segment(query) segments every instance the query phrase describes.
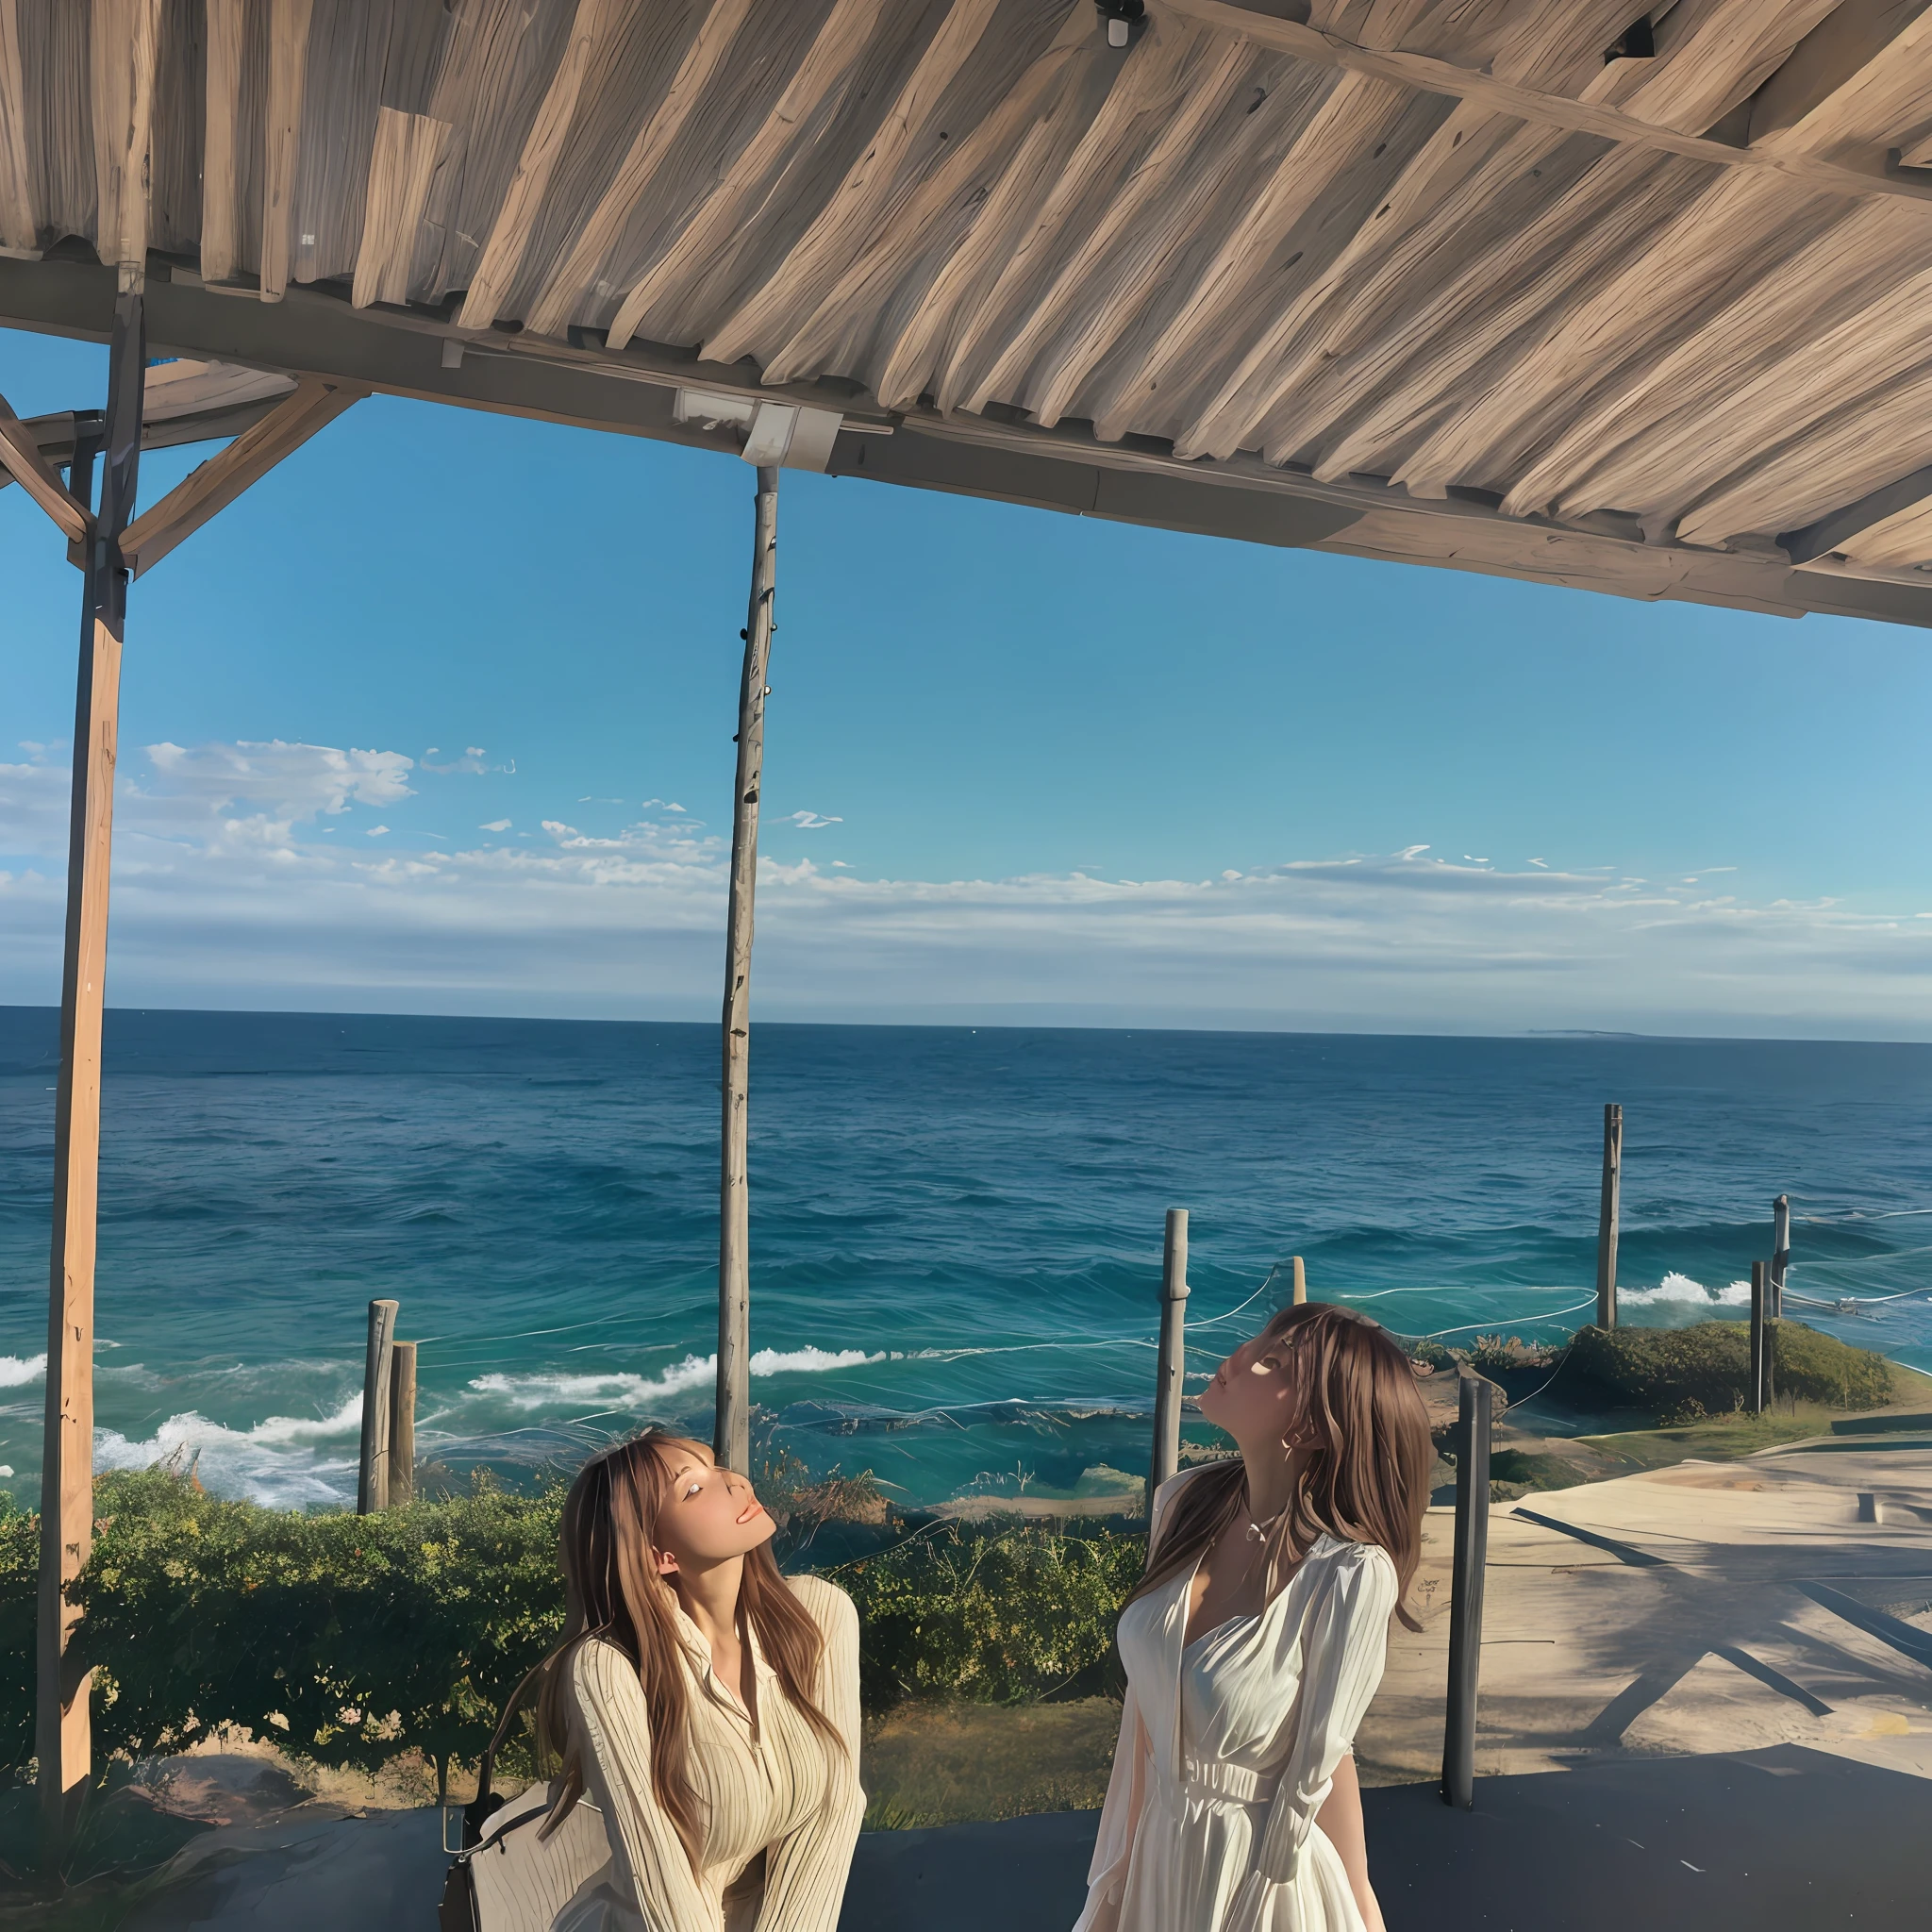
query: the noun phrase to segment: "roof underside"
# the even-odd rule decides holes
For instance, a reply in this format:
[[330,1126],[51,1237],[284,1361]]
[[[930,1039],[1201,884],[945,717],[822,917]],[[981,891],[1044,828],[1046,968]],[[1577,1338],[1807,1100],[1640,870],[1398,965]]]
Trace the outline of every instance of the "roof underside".
[[673,412],[678,385],[779,396],[841,414],[828,469],[1193,530],[1794,614],[1814,608],[1932,624],[1932,5],[1921,0],[1151,0],[1126,48],[1111,47],[1091,0],[0,0],[0,322],[104,334],[118,272],[145,274],[157,348],[724,448],[733,437]]

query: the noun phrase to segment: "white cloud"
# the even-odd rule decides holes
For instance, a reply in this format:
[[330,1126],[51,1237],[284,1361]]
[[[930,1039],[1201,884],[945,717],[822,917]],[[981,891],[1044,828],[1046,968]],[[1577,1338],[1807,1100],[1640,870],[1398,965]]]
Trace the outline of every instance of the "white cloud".
[[[1193,1023],[1513,1032],[1535,1026],[1925,1037],[1932,1028],[1932,925],[1916,907],[1857,914],[1829,901],[1757,903],[1702,887],[1434,859],[1414,847],[1396,857],[1339,856],[1224,869],[1212,881],[1109,881],[1083,873],[945,881],[863,877],[843,862],[760,865],[758,1010],[768,1017],[1164,1018]],[[697,1017],[714,1009],[728,847],[690,821],[643,820],[600,838],[552,818],[538,840],[421,851],[330,841],[314,818],[406,791],[409,759],[320,746],[168,746],[125,783],[117,821],[111,996],[118,1003]],[[68,774],[53,764],[1,765],[0,1000],[49,1004],[58,992]]]
[[841,818],[835,816],[821,816],[809,810],[800,810],[785,816],[783,821],[802,829],[819,829],[844,822]]
[[489,832],[501,833],[511,828],[512,822],[508,818],[483,823],[477,829]]
[[373,827],[367,828],[366,835],[372,839],[387,836],[391,828],[385,824],[379,824]]
[[1394,856],[1399,859],[1404,861],[1415,858],[1431,848],[1426,844],[1413,844],[1403,849]]

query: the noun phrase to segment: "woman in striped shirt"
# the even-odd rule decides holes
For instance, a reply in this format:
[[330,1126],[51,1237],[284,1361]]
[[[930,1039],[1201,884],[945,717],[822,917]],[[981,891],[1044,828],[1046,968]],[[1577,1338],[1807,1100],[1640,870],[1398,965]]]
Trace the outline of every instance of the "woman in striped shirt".
[[775,1526],[745,1476],[719,1467],[704,1446],[654,1429],[592,1459],[577,1476],[563,1509],[562,1552],[567,1591],[566,1636],[547,1675],[538,1720],[541,1739],[563,1768],[546,1834],[585,1796],[603,1813],[612,1857],[554,1920],[554,1932],[834,1932],[865,1801],[858,1780],[859,1728],[857,1614],[849,1598],[823,1578],[783,1576],[767,1547]]

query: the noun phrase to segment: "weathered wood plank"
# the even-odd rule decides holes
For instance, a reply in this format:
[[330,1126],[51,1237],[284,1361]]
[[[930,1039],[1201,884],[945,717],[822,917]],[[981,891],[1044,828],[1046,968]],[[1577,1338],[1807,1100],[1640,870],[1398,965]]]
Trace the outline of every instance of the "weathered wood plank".
[[[1023,393],[1038,392],[1029,406],[1042,424],[1054,425],[1123,315],[1132,312],[1199,205],[1214,187],[1210,171],[1190,164],[1195,147],[1211,123],[1223,117],[1238,84],[1254,67],[1255,50],[1244,39],[1232,38],[1214,47],[1184,76],[1179,103],[1150,149],[1109,197],[1099,220],[1072,252],[1056,247],[1053,261],[1041,262],[1039,276],[1046,285],[988,370],[974,384],[964,407],[980,411],[991,399],[1016,400]],[[1136,289],[1112,288],[1095,301],[1104,258],[1130,230],[1139,232],[1143,273]],[[1053,367],[1027,374],[1042,349],[1085,302],[1085,331],[1061,345]]]
[[117,268],[125,286],[137,286],[145,272],[149,213],[149,172],[155,80],[159,50],[160,0],[93,0],[90,44],[96,194],[95,243],[101,260]]
[[[1124,190],[1118,178],[1148,141],[1149,131],[1185,117],[1185,103],[1195,86],[1212,94],[1223,82],[1210,67],[1217,50],[1210,36],[1157,15],[1128,59],[1116,61],[1113,84],[1042,198],[1008,248],[991,287],[958,324],[949,358],[939,372],[935,391],[941,409],[985,407],[984,367],[997,356],[996,341],[1006,329],[1036,313],[1037,286],[1050,275],[1070,224],[1100,193],[1112,203]],[[1247,42],[1240,42],[1237,50],[1245,58]],[[1205,76],[1197,63],[1211,63]]]
[[772,112],[743,146],[704,203],[691,215],[622,302],[607,334],[608,346],[622,349],[654,306],[670,295],[742,218],[752,195],[841,81],[873,32],[886,0],[834,0],[834,6]]
[[[1932,373],[1908,373],[1879,382],[1814,420],[1774,454],[1761,458],[1753,448],[1734,475],[1679,518],[1679,537],[1686,542],[1718,544],[1746,533],[1771,533],[1809,524],[1838,506],[1868,493],[1902,468],[1932,464]],[[1922,304],[1932,288],[1932,278],[1922,278],[1915,296]],[[1821,384],[1832,381],[1827,361]]]
[[28,255],[37,253],[37,230],[26,137],[25,75],[16,0],[0,0],[0,250]]
[[664,98],[636,135],[619,169],[564,258],[548,277],[526,314],[525,326],[538,334],[559,335],[569,325],[602,263],[652,183],[658,169],[707,91],[751,8],[751,0],[714,0],[685,53]]
[[240,197],[238,188],[246,0],[206,0],[206,68],[200,248],[201,272],[206,281],[222,284],[233,279],[238,262]]
[[1174,372],[1191,370],[1225,332],[1233,317],[1270,270],[1276,248],[1331,188],[1340,175],[1387,138],[1410,97],[1408,90],[1374,76],[1345,72],[1260,189],[1239,222],[1231,227],[1182,308],[1158,341],[1130,366],[1113,372],[1095,426],[1103,440],[1118,440],[1148,397],[1162,391]]
[[[765,380],[781,383],[819,362],[853,327],[853,316],[880,315],[873,390],[889,408],[917,397],[924,388],[932,341],[964,290],[972,287],[985,258],[971,259],[1008,199],[1035,183],[1023,174],[1023,157],[1035,165],[1050,144],[1044,122],[1102,52],[1088,0],[1074,0],[1049,45],[1028,64],[1007,92],[960,142],[949,144],[945,159],[895,210],[893,224],[870,237],[843,273],[765,362]],[[924,287],[909,287],[920,265],[954,225],[964,232]]]
[[292,205],[311,25],[312,0],[270,0],[270,76],[265,140],[264,189],[259,274],[260,295],[263,301],[280,301],[288,286],[291,247]]
[[525,140],[507,196],[494,221],[458,318],[463,327],[484,329],[495,321],[519,266],[576,110],[587,75],[591,73],[628,0],[578,0],[572,29],[535,121]]
[[429,194],[433,174],[453,131],[449,125],[425,115],[406,113],[386,107],[378,108],[361,240],[354,275],[352,300],[358,308],[378,301],[399,304],[407,300],[417,237]]
[[825,279],[848,262],[863,239],[876,233],[890,217],[893,200],[908,192],[899,175],[909,150],[925,136],[947,91],[982,41],[1001,0],[956,0],[886,116],[877,134],[806,232],[750,295],[707,337],[703,350],[708,359],[726,363],[738,361],[820,291]]

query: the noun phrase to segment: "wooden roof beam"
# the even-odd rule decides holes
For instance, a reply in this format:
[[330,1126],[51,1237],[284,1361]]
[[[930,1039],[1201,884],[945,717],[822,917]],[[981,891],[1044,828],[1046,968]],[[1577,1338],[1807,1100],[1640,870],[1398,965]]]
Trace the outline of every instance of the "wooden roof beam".
[[138,577],[239,497],[266,473],[368,391],[309,377],[300,382],[294,392],[189,476],[125,529],[120,547],[130,569]]
[[1422,92],[1449,96],[1487,112],[1573,133],[1584,133],[1740,170],[1768,171],[1816,189],[1848,196],[1887,195],[1921,201],[1932,200],[1932,182],[1842,165],[1777,144],[1739,146],[1661,125],[1609,106],[1524,87],[1429,56],[1391,49],[1368,48],[1294,22],[1254,13],[1224,0],[1155,0],[1164,9],[1251,39],[1258,43],[1341,71],[1373,75]]
[[16,415],[4,397],[0,395],[0,461],[32,499],[51,517],[72,544],[84,543],[93,525],[88,508],[73,496],[45,459],[32,429]]

